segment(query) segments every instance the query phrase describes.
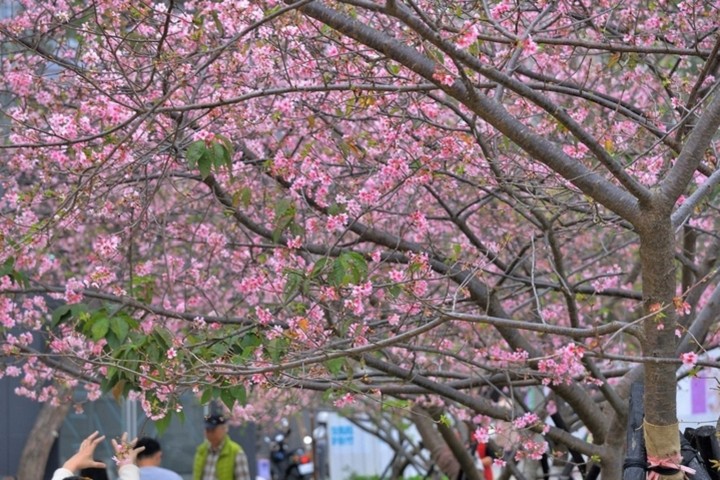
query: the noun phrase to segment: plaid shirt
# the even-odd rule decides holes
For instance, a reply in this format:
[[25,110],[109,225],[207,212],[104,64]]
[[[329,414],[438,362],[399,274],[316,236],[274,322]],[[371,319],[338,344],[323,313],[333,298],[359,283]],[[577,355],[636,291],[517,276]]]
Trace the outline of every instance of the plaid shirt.
[[[219,454],[227,439],[224,439],[217,449],[209,448],[207,458],[204,467],[202,480],[217,480],[216,473],[216,466],[219,456]],[[249,466],[245,453],[241,450],[236,456],[234,464],[234,480],[251,480]]]

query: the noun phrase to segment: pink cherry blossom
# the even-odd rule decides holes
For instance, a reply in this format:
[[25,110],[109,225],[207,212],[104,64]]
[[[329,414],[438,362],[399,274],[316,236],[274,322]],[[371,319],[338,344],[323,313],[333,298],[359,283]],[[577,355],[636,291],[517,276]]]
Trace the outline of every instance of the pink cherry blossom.
[[[719,315],[717,268],[719,112],[713,57],[718,41],[716,4],[696,1],[642,3],[635,0],[586,2],[489,0],[479,5],[460,2],[314,2],[292,5],[274,0],[156,2],[23,0],[2,19],[4,149],[0,186],[0,377],[14,376],[17,395],[55,404],[69,403],[68,388],[84,396],[75,408],[122,384],[153,420],[181,411],[185,392],[206,400],[220,393],[235,421],[252,420],[264,425],[322,402],[362,414],[407,414],[406,408],[429,407],[457,430],[464,442],[503,434],[521,461],[547,454],[548,413],[570,417],[584,437],[552,436],[559,452],[571,447],[616,472],[621,468],[608,427],[616,421],[614,410],[597,403],[598,392],[627,402],[625,387],[642,364],[648,409],[670,420],[677,416],[674,400],[677,348],[698,350],[679,359],[691,368],[719,342],[720,334],[705,320]],[[231,401],[247,393],[248,405]]]
[[349,393],[344,394],[344,395],[333,402],[334,406],[338,408],[343,408],[353,404],[355,401],[354,395],[353,395]]
[[698,360],[698,356],[696,353],[692,352],[689,352],[681,354],[681,359],[683,364],[687,366],[694,367],[696,364]]

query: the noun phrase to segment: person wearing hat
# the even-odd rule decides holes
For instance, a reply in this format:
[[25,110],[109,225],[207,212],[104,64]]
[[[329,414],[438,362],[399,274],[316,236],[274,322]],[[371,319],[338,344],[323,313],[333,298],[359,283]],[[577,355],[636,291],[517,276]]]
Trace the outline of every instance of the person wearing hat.
[[205,417],[205,435],[206,439],[196,450],[193,469],[193,480],[251,480],[248,462],[245,454],[241,446],[229,438],[227,420],[223,415],[213,414]]
[[144,447],[144,450],[138,454],[136,463],[140,469],[140,480],[182,480],[181,476],[175,472],[166,468],[161,467],[162,457],[162,450],[160,444],[157,440],[147,437],[142,437],[135,443],[135,447]]

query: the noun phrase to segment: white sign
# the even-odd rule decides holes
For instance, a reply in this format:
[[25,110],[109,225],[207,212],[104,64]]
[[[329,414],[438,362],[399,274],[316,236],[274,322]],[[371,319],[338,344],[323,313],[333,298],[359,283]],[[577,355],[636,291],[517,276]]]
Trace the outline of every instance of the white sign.
[[[394,452],[385,442],[353,424],[345,418],[330,412],[327,422],[329,436],[328,441],[329,478],[333,480],[347,480],[354,475],[365,476],[382,475],[392,460]],[[407,474],[412,475],[417,473],[409,468]]]

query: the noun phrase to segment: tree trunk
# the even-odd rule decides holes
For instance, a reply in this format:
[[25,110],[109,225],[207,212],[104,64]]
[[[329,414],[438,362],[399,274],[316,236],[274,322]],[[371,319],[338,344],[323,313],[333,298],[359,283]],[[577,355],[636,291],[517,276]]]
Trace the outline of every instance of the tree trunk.
[[49,455],[57,436],[58,431],[69,411],[71,402],[63,402],[58,406],[54,406],[49,403],[44,404],[37,417],[21,455],[18,468],[18,480],[38,480],[44,478],[45,470]]
[[[640,242],[640,256],[642,265],[644,308],[646,316],[643,327],[644,339],[642,347],[644,356],[651,360],[645,364],[644,383],[645,387],[644,402],[645,422],[644,427],[648,461],[674,459],[680,454],[679,429],[676,408],[676,375],[677,365],[672,363],[653,362],[652,359],[666,359],[675,357],[677,341],[675,334],[677,319],[673,299],[676,294],[676,267],[674,257],[674,236],[669,213],[650,210],[646,214],[639,228]],[[682,478],[682,473],[667,478]]]
[[411,411],[413,421],[420,435],[425,448],[430,452],[431,458],[439,470],[443,472],[449,479],[456,479],[460,471],[460,464],[449,447],[435,427],[435,423],[430,413],[418,405],[414,405]]

